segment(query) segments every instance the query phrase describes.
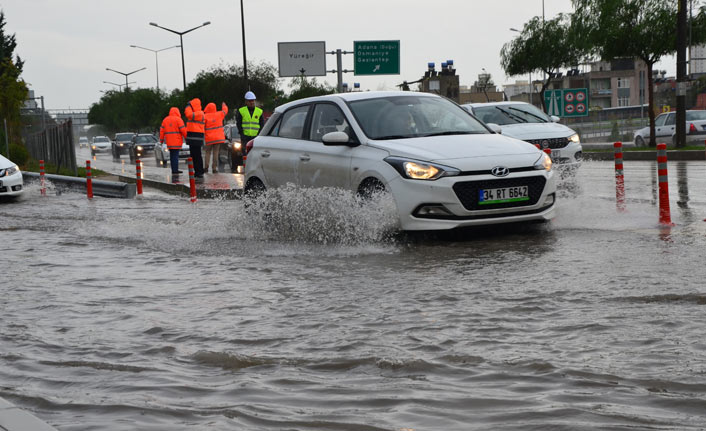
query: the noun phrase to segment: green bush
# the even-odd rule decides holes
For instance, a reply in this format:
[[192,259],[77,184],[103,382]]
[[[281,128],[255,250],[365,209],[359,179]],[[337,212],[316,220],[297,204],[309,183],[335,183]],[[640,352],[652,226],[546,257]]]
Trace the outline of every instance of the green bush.
[[619,140],[620,138],[620,133],[617,121],[613,121],[612,124],[610,139],[615,142]]
[[29,153],[26,148],[22,145],[18,144],[11,144],[9,148],[10,155],[9,159],[18,165],[22,165],[26,164],[29,159]]

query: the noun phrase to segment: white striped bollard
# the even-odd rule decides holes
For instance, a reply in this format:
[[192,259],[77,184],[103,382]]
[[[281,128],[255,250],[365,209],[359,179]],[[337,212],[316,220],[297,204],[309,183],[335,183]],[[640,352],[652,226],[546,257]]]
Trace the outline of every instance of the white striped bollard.
[[196,192],[195,180],[194,173],[193,160],[190,156],[187,160],[188,164],[189,175],[190,187],[190,200],[193,204],[197,201]]
[[142,175],[141,167],[141,163],[140,159],[136,159],[136,190],[138,197],[142,197],[143,192]]
[[618,211],[625,211],[625,197],[624,180],[623,161],[622,142],[615,142],[614,145],[615,175],[616,183],[616,206]]
[[45,177],[45,173],[44,160],[40,160],[39,162],[40,176],[40,192],[42,196],[46,196]]
[[93,196],[92,179],[91,168],[91,164],[90,160],[86,160],[86,186],[87,198],[92,200]]
[[665,226],[674,226],[671,220],[668,185],[667,150],[667,146],[665,143],[657,144],[657,152],[659,195],[659,224]]

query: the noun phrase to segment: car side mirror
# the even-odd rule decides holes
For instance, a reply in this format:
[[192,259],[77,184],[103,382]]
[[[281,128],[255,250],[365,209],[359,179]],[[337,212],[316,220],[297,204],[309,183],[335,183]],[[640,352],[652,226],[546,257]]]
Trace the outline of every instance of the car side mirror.
[[330,132],[322,136],[322,142],[326,145],[348,145],[350,140],[350,139],[347,133],[340,131],[336,131],[334,132]]
[[502,134],[502,130],[501,126],[495,123],[487,123],[487,125],[494,133],[498,134]]
[[557,116],[553,115],[549,118],[551,118],[552,122],[556,123],[560,121],[560,118]]

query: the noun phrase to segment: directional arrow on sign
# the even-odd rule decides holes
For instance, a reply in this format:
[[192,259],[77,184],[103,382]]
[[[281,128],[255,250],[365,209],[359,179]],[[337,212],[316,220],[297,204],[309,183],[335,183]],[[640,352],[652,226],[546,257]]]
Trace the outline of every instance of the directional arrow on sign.
[[379,70],[380,69],[380,65],[376,65],[373,70],[373,72],[375,72]]

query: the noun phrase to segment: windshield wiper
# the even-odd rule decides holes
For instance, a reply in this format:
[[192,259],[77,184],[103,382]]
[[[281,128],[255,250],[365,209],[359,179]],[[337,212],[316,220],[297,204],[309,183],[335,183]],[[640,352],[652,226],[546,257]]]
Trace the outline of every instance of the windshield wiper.
[[387,136],[376,137],[373,139],[380,140],[400,139],[410,138],[415,136],[405,135],[385,135]]
[[461,131],[455,130],[457,131],[447,131],[434,133],[423,135],[423,137],[441,136],[448,135],[456,135],[473,134],[477,134],[481,132],[469,131]]
[[538,119],[542,122],[546,123],[547,121],[547,120],[537,115],[527,111],[522,110],[517,108],[509,107],[509,109],[510,109],[527,114],[534,117]]
[[495,108],[503,113],[510,118],[514,119],[519,122],[527,123],[528,121],[525,119],[517,115],[503,109],[497,106],[495,106]]

